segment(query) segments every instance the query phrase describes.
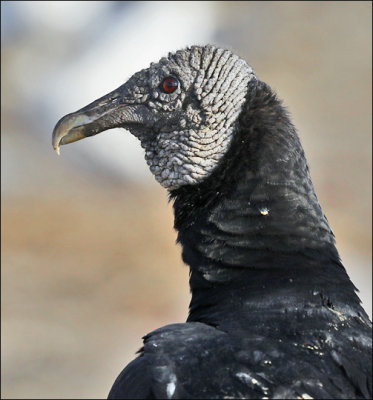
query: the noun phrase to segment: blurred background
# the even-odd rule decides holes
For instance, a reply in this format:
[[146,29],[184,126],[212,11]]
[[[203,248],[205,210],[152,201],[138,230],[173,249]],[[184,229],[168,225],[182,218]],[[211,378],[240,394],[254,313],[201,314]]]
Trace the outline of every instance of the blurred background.
[[104,398],[118,374],[142,344],[141,336],[165,324],[185,321],[189,301],[188,268],[182,264],[173,226],[173,213],[165,192],[154,180],[147,168],[140,145],[127,131],[116,129],[62,148],[59,158],[52,149],[51,136],[54,125],[63,115],[76,110],[124,83],[133,73],[172,51],[188,45],[212,43],[232,49],[252,65],[260,79],[266,81],[284,101],[291,113],[307,155],[316,192],[336,236],[338,250],[367,310],[371,316],[371,101],[372,43],[371,2],[115,2],[15,2],[1,1],[1,56],[2,300],[2,398]]

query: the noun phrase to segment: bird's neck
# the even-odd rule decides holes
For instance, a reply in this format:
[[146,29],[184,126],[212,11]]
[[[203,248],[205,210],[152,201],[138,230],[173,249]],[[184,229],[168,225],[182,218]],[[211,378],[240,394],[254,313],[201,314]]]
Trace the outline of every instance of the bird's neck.
[[350,294],[356,295],[341,263],[335,246],[333,234],[317,200],[309,174],[307,163],[298,136],[285,111],[268,86],[260,82],[250,82],[247,100],[242,110],[230,148],[213,173],[200,184],[181,187],[170,195],[174,198],[175,227],[178,231],[178,240],[183,248],[182,254],[184,262],[190,266],[191,272],[190,284],[192,295],[189,320],[203,320],[203,316],[213,319],[214,312],[210,309],[216,307],[215,315],[227,315],[241,304],[257,304],[260,297],[274,303],[279,310],[289,303],[320,301],[331,291],[331,286],[340,285]]

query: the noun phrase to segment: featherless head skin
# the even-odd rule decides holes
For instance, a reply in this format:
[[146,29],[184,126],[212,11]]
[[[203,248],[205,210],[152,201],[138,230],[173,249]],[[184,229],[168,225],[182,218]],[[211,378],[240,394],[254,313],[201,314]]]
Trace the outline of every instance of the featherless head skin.
[[150,67],[135,74],[121,87],[88,106],[61,119],[54,130],[53,145],[58,152],[60,145],[69,143],[114,127],[124,127],[139,139],[145,151],[145,158],[157,181],[165,188],[171,190],[176,189],[183,185],[198,183],[208,176],[225,153],[232,139],[234,127],[246,97],[248,81],[255,79],[254,71],[246,62],[230,51],[210,46],[201,47],[195,46],[170,54],[156,63],[152,63]]

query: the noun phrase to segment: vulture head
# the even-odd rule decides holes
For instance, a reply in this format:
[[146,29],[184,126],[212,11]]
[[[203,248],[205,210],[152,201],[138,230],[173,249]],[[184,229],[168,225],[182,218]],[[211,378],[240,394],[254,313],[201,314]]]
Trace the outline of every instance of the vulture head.
[[256,78],[252,69],[246,62],[230,51],[209,45],[207,46],[195,46],[169,54],[167,58],[163,58],[157,63],[152,63],[150,67],[134,74],[125,84],[83,108],[62,118],[57,124],[53,133],[53,147],[59,154],[59,146],[70,143],[115,127],[121,127],[128,130],[139,139],[145,151],[145,158],[157,181],[167,189],[174,190],[186,184],[197,184],[209,175],[227,150],[231,141],[237,120],[246,96],[248,82]]

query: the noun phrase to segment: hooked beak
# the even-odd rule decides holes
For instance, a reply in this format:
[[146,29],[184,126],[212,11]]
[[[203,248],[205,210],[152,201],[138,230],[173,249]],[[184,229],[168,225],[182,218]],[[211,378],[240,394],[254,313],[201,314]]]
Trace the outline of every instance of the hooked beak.
[[59,146],[77,141],[86,137],[92,136],[109,129],[119,127],[124,127],[131,124],[142,124],[149,120],[149,112],[144,105],[136,104],[129,104],[125,101],[128,95],[126,88],[126,83],[124,85],[75,112],[67,115],[60,119],[56,125],[53,132],[52,143],[54,149],[59,155]]
[[54,149],[59,155],[59,146],[77,141],[86,137],[95,135],[105,130],[116,127],[120,125],[120,118],[117,118],[121,115],[120,108],[124,106],[120,104],[120,93],[118,89],[110,93],[91,103],[85,107],[73,113],[68,114],[59,120],[55,127],[53,132],[52,143]]

